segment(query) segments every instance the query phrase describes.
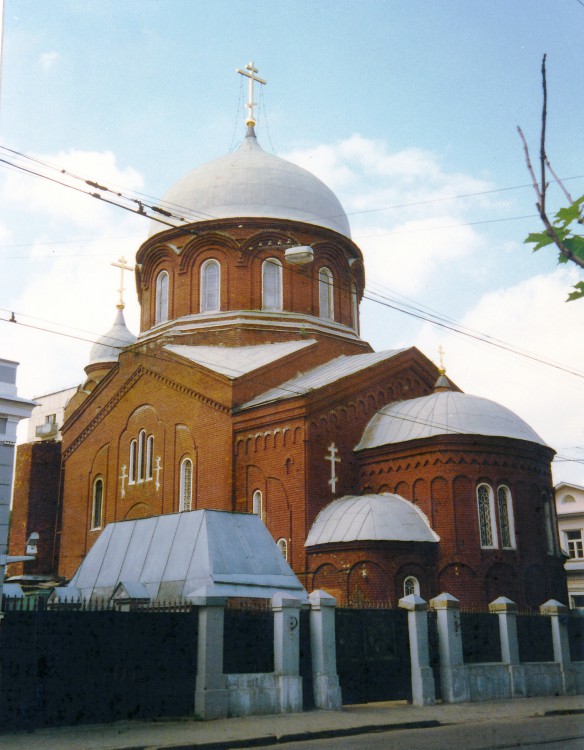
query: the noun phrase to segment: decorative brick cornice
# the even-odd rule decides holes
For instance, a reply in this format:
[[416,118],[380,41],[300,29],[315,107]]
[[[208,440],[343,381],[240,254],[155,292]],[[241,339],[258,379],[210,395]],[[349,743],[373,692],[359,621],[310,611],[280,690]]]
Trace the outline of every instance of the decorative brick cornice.
[[157,382],[198,401],[212,408],[225,414],[231,414],[230,408],[204,395],[189,387],[179,383],[157,372],[143,366],[136,369],[107,403],[101,408],[99,412],[73,441],[63,454],[63,458],[65,462],[103,420],[120,402],[123,398],[143,376],[149,376]]

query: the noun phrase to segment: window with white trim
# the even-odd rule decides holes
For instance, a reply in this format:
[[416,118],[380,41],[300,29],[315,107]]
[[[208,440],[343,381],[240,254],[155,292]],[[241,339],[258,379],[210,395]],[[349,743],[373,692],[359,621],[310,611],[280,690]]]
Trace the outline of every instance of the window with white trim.
[[153,464],[154,442],[154,436],[150,435],[147,440],[146,445],[146,463],[145,478],[148,482],[148,480],[152,480],[153,476]]
[[137,472],[136,468],[137,464],[136,460],[137,448],[137,440],[133,439],[130,444],[129,465],[129,478],[128,480],[130,484],[134,484],[136,481],[136,474]]
[[511,494],[509,487],[502,485],[498,487],[497,494],[500,532],[501,536],[501,548],[512,549],[516,548],[513,510]]
[[480,484],[477,488],[477,503],[480,538],[480,545],[484,548],[494,548],[498,547],[497,531],[495,521],[495,513],[493,492],[491,487],[486,484]]
[[159,324],[168,320],[169,296],[169,275],[167,271],[161,271],[158,275],[156,280],[155,301],[155,324]]
[[404,596],[408,596],[414,594],[420,597],[420,587],[419,582],[417,578],[413,576],[409,576],[405,578],[403,586]]
[[252,512],[258,516],[263,519],[263,501],[262,492],[259,490],[255,490],[253,494],[252,501]]
[[201,281],[200,306],[200,312],[208,312],[220,310],[220,265],[218,261],[212,259],[204,262],[201,267],[200,278]]
[[277,259],[269,258],[262,263],[262,309],[270,311],[279,311],[283,309],[282,294],[282,265]]
[[103,479],[101,477],[97,477],[94,481],[93,485],[92,500],[91,527],[92,530],[101,528],[102,524],[103,501],[104,487]]
[[193,463],[190,458],[186,458],[181,462],[180,473],[180,490],[179,511],[188,511],[192,510],[192,495],[193,473]]
[[571,559],[584,559],[584,544],[583,529],[572,529],[570,530],[565,530],[564,533],[568,554]]
[[281,538],[277,540],[277,545],[285,560],[288,560],[288,546],[287,541],[285,538]]
[[354,282],[351,285],[351,299],[352,321],[352,326],[355,332],[359,334],[359,304],[357,286]]
[[146,451],[146,435],[145,430],[141,430],[138,437],[137,476],[137,480],[139,483],[144,481],[145,473]]
[[333,276],[331,271],[327,267],[322,267],[319,271],[319,317],[329,320],[334,320]]

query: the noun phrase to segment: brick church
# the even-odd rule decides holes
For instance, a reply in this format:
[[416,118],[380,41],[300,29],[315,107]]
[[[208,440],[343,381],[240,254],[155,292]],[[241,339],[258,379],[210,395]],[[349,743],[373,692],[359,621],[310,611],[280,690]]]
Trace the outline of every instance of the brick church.
[[127,331],[121,302],[113,328],[93,346],[82,385],[67,404],[61,442],[44,441],[19,447],[11,543],[16,550],[30,531],[42,529],[40,561],[13,567],[12,573],[48,573],[70,578],[109,522],[206,508],[259,515],[306,589],[326,589],[343,604],[395,606],[404,594],[417,593],[427,600],[446,590],[467,606],[483,606],[503,594],[523,607],[537,606],[551,597],[566,601],[565,579],[556,530],[550,463],[555,452],[520,418],[499,404],[463,393],[417,348],[375,352],[359,335],[359,305],[365,286],[363,255],[351,238],[348,218],[333,192],[312,174],[260,148],[251,115],[243,142],[237,151],[192,170],[169,190],[162,205],[197,216],[175,228],[156,224],[136,254],[135,279],[142,311],[138,338]]

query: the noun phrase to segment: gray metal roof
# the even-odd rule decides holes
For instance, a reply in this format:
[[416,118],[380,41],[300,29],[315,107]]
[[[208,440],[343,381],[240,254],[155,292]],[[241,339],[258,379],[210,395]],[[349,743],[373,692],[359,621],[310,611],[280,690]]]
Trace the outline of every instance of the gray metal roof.
[[184,358],[231,378],[235,378],[276,361],[315,343],[313,339],[252,346],[237,347],[211,346],[165,345],[165,349]]
[[136,342],[136,336],[130,332],[126,325],[122,309],[118,309],[115,321],[111,329],[105,334],[98,339],[92,347],[88,365],[103,363],[117,362],[120,351],[124,348]]
[[438,435],[453,434],[492,436],[514,438],[544,445],[547,445],[530,426],[514,413],[502,405],[484,398],[453,391],[442,391],[423,397],[389,404],[381,408],[368,424],[359,443],[354,450],[360,450]]
[[[274,155],[264,152],[257,142],[254,131],[250,130],[238,150],[194,169],[176,182],[163,197],[164,204],[172,204],[172,210],[180,213],[181,208],[188,209],[187,218],[192,221],[203,221],[215,218],[227,218],[250,217],[291,219],[329,228],[350,238],[350,229],[347,217],[339,201],[334,194],[322,181],[306,170]],[[151,235],[162,231],[160,223],[152,222]],[[191,211],[196,216],[191,219]]]
[[83,598],[98,597],[110,598],[119,582],[143,584],[152,600],[165,601],[190,600],[203,588],[209,594],[231,597],[270,598],[276,593],[284,591],[305,600],[306,593],[259,517],[255,515],[208,510],[198,510],[108,524],[77,570],[69,586],[80,591]]
[[397,541],[420,542],[439,542],[439,537],[431,528],[425,515],[419,508],[399,495],[384,493],[358,496],[346,496],[329,504],[318,515],[309,533],[305,545],[307,547],[330,543],[344,543],[356,541]]
[[311,391],[317,390],[348,376],[384,361],[392,358],[404,350],[393,350],[355,355],[343,355],[325,364],[319,366],[299,375],[243,404],[239,409],[242,410],[271,402],[306,394]]

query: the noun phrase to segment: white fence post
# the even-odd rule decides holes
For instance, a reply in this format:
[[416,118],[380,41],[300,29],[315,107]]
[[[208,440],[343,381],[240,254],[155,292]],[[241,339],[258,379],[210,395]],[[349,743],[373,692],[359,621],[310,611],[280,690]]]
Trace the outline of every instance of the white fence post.
[[280,712],[285,713],[302,711],[303,706],[302,693],[302,680],[299,674],[299,650],[300,610],[303,606],[300,600],[285,594],[278,593],[272,597],[272,608],[274,615],[274,671],[278,680]]
[[428,623],[427,602],[415,594],[411,594],[399,600],[398,607],[408,610],[408,626],[410,649],[412,696],[414,705],[429,705],[435,703],[435,682],[429,659]]
[[335,615],[336,599],[325,591],[317,590],[309,594],[310,609],[310,632],[313,680],[314,707],[327,710],[342,710],[342,698],[336,666]]
[[447,593],[443,593],[430,601],[431,607],[437,611],[437,620],[439,643],[441,689],[442,701],[447,703],[466,702],[470,700],[470,693],[467,673],[463,659],[462,638],[459,600]]
[[569,610],[567,606],[556,600],[551,599],[540,606],[540,613],[550,617],[551,624],[554,659],[560,666],[562,677],[563,694],[572,694],[574,690],[568,632],[567,621]]
[[195,697],[195,711],[201,718],[210,719],[228,717],[228,693],[225,675],[223,673],[224,608],[227,598],[220,596],[201,596],[192,598],[192,602],[198,607],[198,637],[197,670]]

